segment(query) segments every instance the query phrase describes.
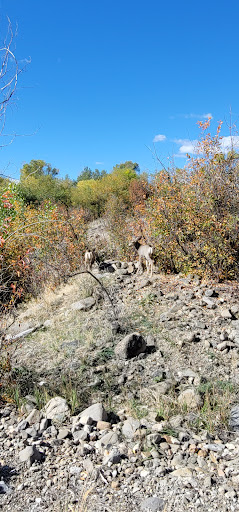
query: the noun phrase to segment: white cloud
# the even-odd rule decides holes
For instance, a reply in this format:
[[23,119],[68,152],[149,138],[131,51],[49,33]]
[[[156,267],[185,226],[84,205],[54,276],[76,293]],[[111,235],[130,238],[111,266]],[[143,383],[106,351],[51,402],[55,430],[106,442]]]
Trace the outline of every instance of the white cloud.
[[180,145],[179,149],[179,153],[182,154],[188,154],[186,153],[196,154],[197,152],[196,148],[198,141],[196,140],[190,141],[192,140],[186,139],[177,139],[173,142]]
[[232,149],[232,146],[234,149],[238,149],[239,147],[239,136],[226,136],[228,137],[223,137],[220,142],[221,149],[223,153],[226,153]]
[[155,136],[153,140],[153,142],[160,142],[166,140],[166,136],[161,134],[159,134]]
[[103,165],[104,163],[105,162],[96,161],[95,164],[98,165]]

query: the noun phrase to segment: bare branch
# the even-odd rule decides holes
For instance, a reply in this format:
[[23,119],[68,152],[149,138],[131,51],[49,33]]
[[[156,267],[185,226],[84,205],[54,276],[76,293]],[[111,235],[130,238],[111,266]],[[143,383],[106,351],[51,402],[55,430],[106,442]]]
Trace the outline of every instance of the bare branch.
[[[18,83],[18,75],[24,70],[26,66],[20,67],[17,59],[12,49],[15,34],[13,32],[12,25],[10,20],[8,17],[8,31],[5,39],[0,47],[0,136],[11,139],[0,145],[1,148],[12,143],[17,135],[15,134],[4,134],[6,119],[6,112],[15,95]],[[24,61],[26,65],[30,62],[30,59]]]

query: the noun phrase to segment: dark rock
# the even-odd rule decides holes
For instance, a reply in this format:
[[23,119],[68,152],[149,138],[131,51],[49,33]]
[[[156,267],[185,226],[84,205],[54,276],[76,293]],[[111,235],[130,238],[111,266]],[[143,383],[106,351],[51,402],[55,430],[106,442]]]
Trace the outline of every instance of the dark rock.
[[234,431],[239,431],[239,404],[236,404],[236,405],[232,407],[230,414],[229,425],[231,430]]
[[115,348],[115,354],[121,359],[130,359],[146,351],[146,349],[147,345],[145,340],[142,335],[136,332],[133,333],[128,335],[119,342]]

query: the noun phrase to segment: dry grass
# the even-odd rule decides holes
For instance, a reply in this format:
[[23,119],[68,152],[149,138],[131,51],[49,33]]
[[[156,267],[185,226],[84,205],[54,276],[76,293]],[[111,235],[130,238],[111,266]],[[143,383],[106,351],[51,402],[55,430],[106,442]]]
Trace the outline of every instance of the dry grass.
[[196,422],[194,422],[194,427],[199,430],[204,429],[211,433],[215,433],[219,429],[228,429],[228,420],[232,403],[234,402],[236,394],[234,388],[230,382],[223,381],[209,382],[199,386],[198,390],[202,397],[202,405],[192,409],[186,404],[182,404],[178,402],[178,394],[173,387],[167,394],[161,395],[155,392],[152,388],[148,389],[143,389],[141,392],[141,403],[146,403],[149,408],[154,410],[157,415],[166,421],[170,421],[170,418],[177,415],[185,416],[185,414],[191,410],[195,413]]
[[83,312],[72,309],[73,303],[92,295],[98,283],[88,275],[81,275],[70,279],[68,283],[60,286],[57,290],[47,289],[36,299],[31,299],[28,303],[21,306],[18,311],[17,321],[11,327],[7,332],[13,335],[18,332],[33,326],[46,324],[46,327],[36,331],[16,345],[15,360],[21,360],[22,364],[26,364],[30,363],[39,368],[43,365],[45,369],[49,369],[63,359],[68,357],[72,349],[68,350],[67,344],[76,340],[79,342],[76,352],[78,358],[84,358],[87,352],[95,348],[99,339],[105,338],[109,338],[109,326],[106,320],[104,311],[99,309],[97,312],[97,319],[94,311]]

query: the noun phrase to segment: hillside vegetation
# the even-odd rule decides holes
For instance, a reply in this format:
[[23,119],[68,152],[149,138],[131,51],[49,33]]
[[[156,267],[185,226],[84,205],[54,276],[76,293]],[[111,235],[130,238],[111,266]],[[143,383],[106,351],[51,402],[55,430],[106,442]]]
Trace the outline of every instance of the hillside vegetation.
[[141,235],[142,239],[154,247],[155,261],[162,273],[195,272],[201,276],[208,276],[221,280],[238,278],[238,227],[239,213],[238,192],[239,156],[233,149],[226,155],[222,153],[220,145],[220,122],[216,135],[210,135],[210,120],[200,124],[201,136],[198,146],[198,156],[189,159],[183,169],[162,169],[149,179],[148,175],[141,175],[137,164],[132,162],[116,165],[110,173],[85,168],[75,182],[66,177],[58,179],[58,170],[41,160],[34,160],[23,166],[19,183],[14,183],[2,178],[0,185],[0,280],[1,310],[5,311],[24,298],[38,294],[46,282],[54,286],[81,268],[86,245],[91,245],[87,239],[88,222],[103,216],[109,227],[111,244],[105,244],[96,237],[94,241],[95,247],[102,257],[128,258],[133,256],[129,244],[133,237]]

